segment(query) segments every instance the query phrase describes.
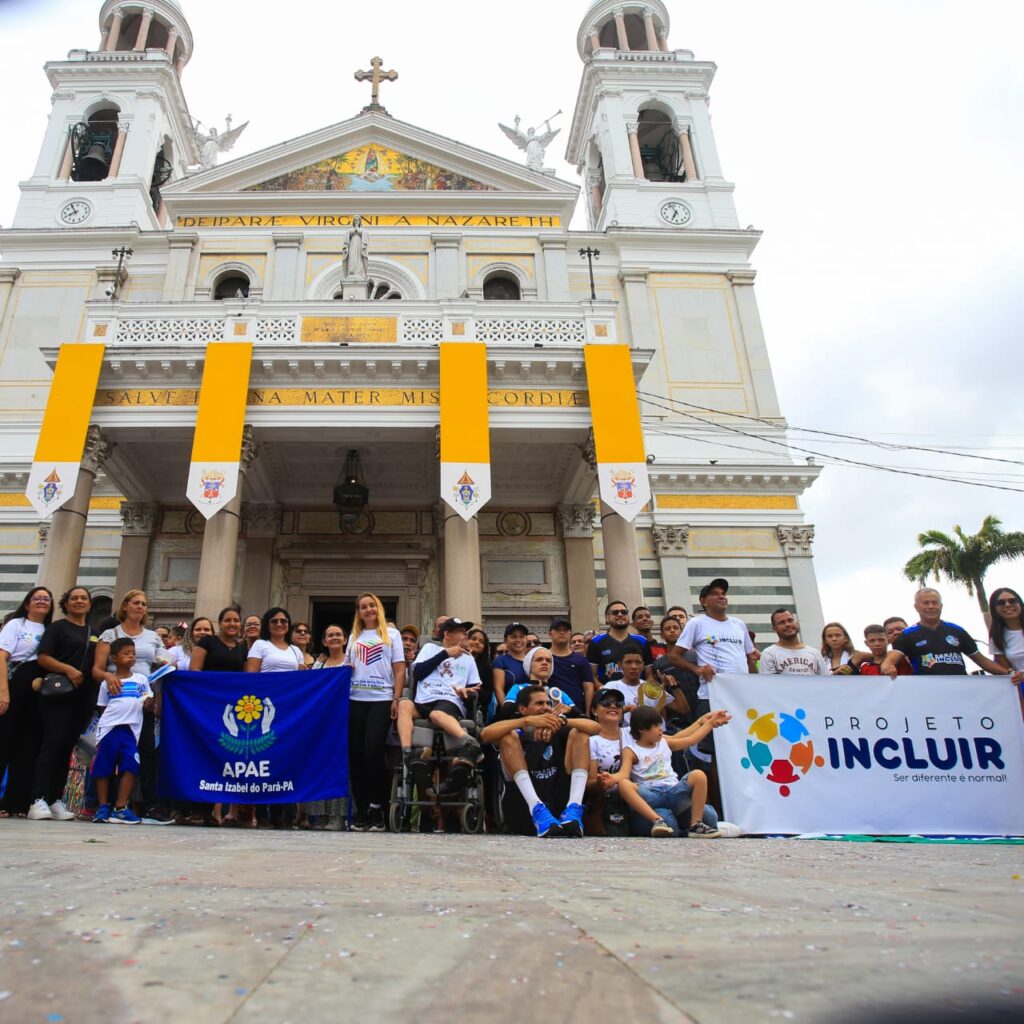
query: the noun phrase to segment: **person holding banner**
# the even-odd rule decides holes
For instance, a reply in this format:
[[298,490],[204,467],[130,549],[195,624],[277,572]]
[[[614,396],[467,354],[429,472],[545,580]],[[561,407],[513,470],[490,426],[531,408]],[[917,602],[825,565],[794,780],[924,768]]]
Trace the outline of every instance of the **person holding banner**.
[[[47,587],[36,587],[29,591],[16,610],[6,617],[0,630],[0,778],[9,771],[2,816],[24,812],[28,802],[28,787],[40,740],[40,726],[37,697],[31,682],[39,674],[35,659],[45,630],[52,621],[54,603],[52,594]],[[22,788],[25,793],[18,798],[15,794]]]
[[238,606],[234,605],[223,608],[218,617],[218,630],[217,635],[202,636],[195,642],[188,667],[190,671],[231,672],[240,672],[244,671],[248,648],[241,636],[242,623]]
[[1010,588],[1001,588],[992,592],[989,603],[991,624],[990,637],[990,650],[995,661],[1005,669],[1012,669],[1019,673],[1024,671],[1024,626],[1021,621],[1024,609],[1020,595]]
[[261,619],[260,638],[251,645],[245,665],[245,672],[286,672],[306,669],[305,659],[301,650],[288,642],[292,627],[290,616],[285,608],[275,607],[267,611]]
[[845,627],[841,623],[833,622],[825,625],[822,633],[820,650],[828,668],[824,675],[840,674],[847,675],[856,673],[860,662],[866,658],[864,654],[856,651],[853,641]]
[[204,638],[213,636],[214,628],[212,620],[204,616],[199,616],[193,620],[181,642],[170,649],[168,661],[175,665],[176,669],[187,672],[190,668],[192,654],[198,641]]
[[[316,830],[335,831],[345,831],[347,820],[348,801],[345,797],[301,803],[300,809],[306,820],[307,826]],[[346,639],[343,627],[337,624],[330,624],[326,628],[321,639],[322,653],[316,658],[311,667],[315,671],[326,669],[342,668],[346,663]]]
[[831,671],[822,654],[801,640],[799,622],[790,610],[780,608],[772,612],[770,621],[779,641],[764,650],[759,661],[758,670],[760,674],[776,674],[822,676],[830,675]]
[[390,782],[386,761],[386,740],[392,721],[396,720],[405,683],[405,663],[400,633],[387,624],[383,602],[373,593],[362,593],[357,599],[356,613],[346,652],[344,663],[352,667],[348,740],[351,786],[355,807],[352,825],[353,831],[385,831],[384,813]]

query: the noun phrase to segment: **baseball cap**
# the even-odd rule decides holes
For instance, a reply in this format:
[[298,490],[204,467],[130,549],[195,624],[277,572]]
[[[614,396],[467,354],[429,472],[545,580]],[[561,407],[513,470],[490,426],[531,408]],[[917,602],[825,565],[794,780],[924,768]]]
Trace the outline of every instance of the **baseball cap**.
[[420,631],[416,625],[405,625],[399,632],[402,634],[411,633],[418,640],[420,636]]
[[729,587],[728,581],[722,578],[715,578],[700,590],[699,595],[700,600],[704,600],[708,595],[712,589],[719,588],[727,594]]
[[549,630],[550,630],[562,627],[572,629],[571,622],[566,616],[556,616],[550,621]]
[[438,629],[438,633],[443,636],[446,633],[461,630],[468,630],[473,627],[473,622],[465,621],[454,617],[446,620],[441,623]]
[[522,631],[525,634],[529,634],[530,630],[525,624],[518,622],[511,622],[504,628],[504,637],[507,638],[514,632]]
[[625,696],[621,691],[609,688],[602,688],[595,696],[595,704],[604,704],[615,703],[625,706]]

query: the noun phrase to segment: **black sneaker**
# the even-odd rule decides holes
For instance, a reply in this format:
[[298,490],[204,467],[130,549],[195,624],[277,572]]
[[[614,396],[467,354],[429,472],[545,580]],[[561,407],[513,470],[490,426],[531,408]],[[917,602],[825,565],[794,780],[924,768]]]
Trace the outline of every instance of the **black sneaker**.
[[367,831],[374,832],[385,832],[385,827],[384,812],[382,807],[371,807],[367,819],[368,824]]
[[405,764],[411,775],[414,784],[419,793],[421,799],[427,796],[432,790],[432,778],[430,768],[419,752],[410,752],[405,759]]
[[457,760],[452,762],[445,779],[438,788],[438,796],[442,798],[457,794],[464,790],[469,782],[473,766],[465,761]]
[[353,817],[350,830],[358,832],[365,832],[369,830],[370,826],[370,816],[364,812],[358,811]]

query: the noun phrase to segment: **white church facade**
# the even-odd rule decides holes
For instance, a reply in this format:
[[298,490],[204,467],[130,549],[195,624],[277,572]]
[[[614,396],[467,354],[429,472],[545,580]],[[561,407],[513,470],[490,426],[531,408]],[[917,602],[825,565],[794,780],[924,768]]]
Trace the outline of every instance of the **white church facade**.
[[[584,71],[571,123],[558,139],[581,181],[562,181],[542,167],[543,148],[533,144],[521,165],[393,118],[377,99],[349,120],[238,159],[223,158],[233,139],[195,132],[182,86],[194,39],[176,0],[106,0],[96,46],[46,64],[54,108],[12,226],[0,232],[0,578],[7,606],[37,580],[59,591],[78,579],[103,598],[142,586],[158,622],[212,614],[236,599],[248,614],[278,603],[315,626],[346,616],[362,590],[379,592],[395,621],[428,626],[439,611],[485,622],[494,637],[511,618],[543,630],[553,614],[568,614],[581,629],[598,623],[607,596],[660,613],[671,603],[695,607],[697,589],[715,575],[729,578],[731,607],[766,641],[772,608],[795,608],[809,638],[821,630],[821,613],[801,495],[820,470],[790,456],[754,292],[757,231],[739,227],[731,183],[723,176],[707,108],[716,66],[671,45],[669,12],[662,0],[596,0],[575,40]],[[630,520],[599,498],[596,388],[586,352],[604,345],[629,353],[615,402],[640,410],[649,500]],[[484,353],[490,497],[473,515],[459,515],[443,487],[443,448],[457,443],[459,401],[473,413],[475,378],[457,371],[460,343]],[[54,374],[95,352],[96,385],[82,377],[67,404],[83,403],[81,465],[59,509],[41,517],[33,467],[41,465],[41,432],[57,420]],[[201,422],[216,422],[218,387],[238,396],[237,493],[209,516],[188,496]],[[227,352],[228,384],[209,368],[211,345]],[[569,229],[580,202],[588,227]],[[225,396],[225,433],[235,424]]]

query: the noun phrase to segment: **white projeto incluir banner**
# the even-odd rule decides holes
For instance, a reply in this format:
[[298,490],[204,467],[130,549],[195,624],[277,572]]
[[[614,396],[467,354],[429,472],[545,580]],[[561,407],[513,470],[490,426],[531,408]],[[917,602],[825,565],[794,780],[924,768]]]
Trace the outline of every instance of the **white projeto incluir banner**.
[[1016,687],[1002,677],[834,677],[717,675],[710,684],[710,707],[730,711],[732,722],[714,731],[716,758],[726,817],[749,833],[822,833],[890,835],[1024,835],[1024,726]]

